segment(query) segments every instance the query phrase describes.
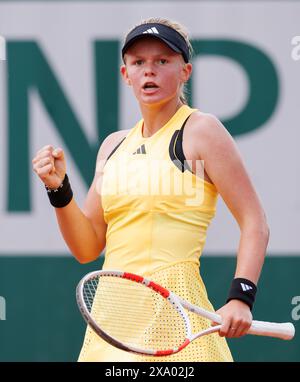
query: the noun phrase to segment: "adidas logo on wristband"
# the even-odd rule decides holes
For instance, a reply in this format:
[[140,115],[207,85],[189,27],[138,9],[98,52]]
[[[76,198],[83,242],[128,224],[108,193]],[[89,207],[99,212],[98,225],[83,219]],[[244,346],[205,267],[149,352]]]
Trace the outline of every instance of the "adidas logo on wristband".
[[242,301],[248,305],[251,311],[253,306],[257,289],[256,285],[251,281],[247,279],[243,278],[236,278],[232,280],[232,281],[227,300],[227,304],[230,300],[235,299]]
[[242,287],[243,291],[245,291],[253,289],[252,287],[246,284],[242,283],[240,283],[241,287]]

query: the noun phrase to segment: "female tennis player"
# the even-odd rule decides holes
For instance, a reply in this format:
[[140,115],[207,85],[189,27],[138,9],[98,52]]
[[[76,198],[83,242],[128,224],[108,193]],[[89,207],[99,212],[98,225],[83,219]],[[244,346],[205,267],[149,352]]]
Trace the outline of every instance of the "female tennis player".
[[[218,195],[222,197],[240,227],[240,234],[236,269],[226,303],[216,312],[223,318],[220,331],[196,341],[177,354],[156,359],[150,356],[135,355],[113,347],[101,339],[88,327],[79,361],[233,361],[225,338],[241,337],[246,333],[252,322],[251,310],[255,299],[256,287],[263,264],[269,236],[269,231],[262,205],[250,179],[234,140],[216,117],[188,106],[184,97],[184,86],[192,72],[191,56],[192,49],[185,29],[177,23],[159,18],[153,18],[141,22],[127,34],[122,50],[121,74],[127,85],[131,86],[140,108],[142,118],[132,129],[115,132],[104,140],[99,150],[95,174],[82,211],[76,204],[66,171],[66,163],[63,150],[50,145],[42,148],[33,159],[33,168],[46,186],[51,203],[54,207],[60,229],[67,244],[79,262],[86,263],[96,259],[106,246],[104,269],[120,270],[134,273],[150,278],[185,299],[208,310],[213,310],[199,272],[200,257],[204,247],[208,227],[215,214]],[[200,317],[192,315],[193,332],[197,332],[213,324]]]

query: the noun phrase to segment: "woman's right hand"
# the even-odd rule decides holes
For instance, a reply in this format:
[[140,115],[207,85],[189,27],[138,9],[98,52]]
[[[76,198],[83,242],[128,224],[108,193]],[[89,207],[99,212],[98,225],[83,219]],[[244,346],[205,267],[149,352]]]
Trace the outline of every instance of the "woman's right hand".
[[42,181],[48,188],[53,189],[58,188],[61,184],[65,176],[66,172],[66,164],[63,149],[59,148],[54,149],[52,145],[47,145],[38,151],[32,161],[33,169],[37,174]]

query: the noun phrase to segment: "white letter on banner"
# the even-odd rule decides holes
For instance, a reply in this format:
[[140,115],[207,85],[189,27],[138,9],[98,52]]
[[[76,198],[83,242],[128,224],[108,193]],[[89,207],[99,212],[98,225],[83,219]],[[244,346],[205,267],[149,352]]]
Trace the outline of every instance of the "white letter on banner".
[[0,60],[6,60],[6,46],[4,37],[0,35]]

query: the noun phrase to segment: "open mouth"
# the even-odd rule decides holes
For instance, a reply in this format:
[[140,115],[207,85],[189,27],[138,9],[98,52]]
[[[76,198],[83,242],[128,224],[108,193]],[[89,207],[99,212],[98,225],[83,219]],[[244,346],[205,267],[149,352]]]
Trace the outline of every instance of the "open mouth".
[[143,89],[146,90],[148,89],[149,90],[157,89],[158,87],[155,83],[151,82],[148,82],[144,84]]

